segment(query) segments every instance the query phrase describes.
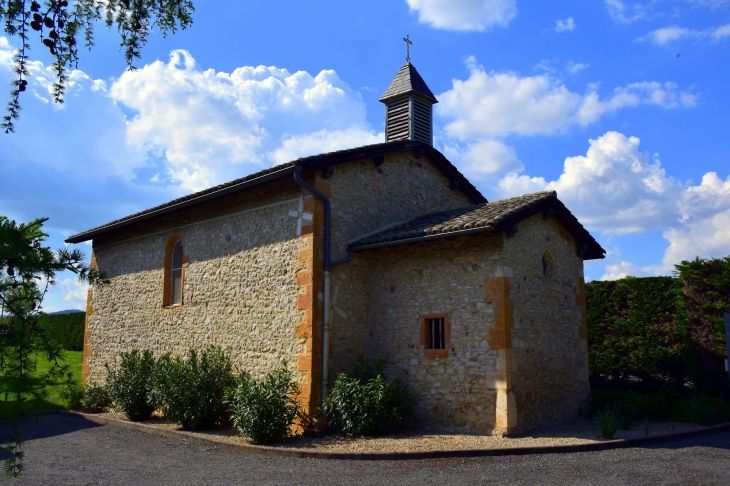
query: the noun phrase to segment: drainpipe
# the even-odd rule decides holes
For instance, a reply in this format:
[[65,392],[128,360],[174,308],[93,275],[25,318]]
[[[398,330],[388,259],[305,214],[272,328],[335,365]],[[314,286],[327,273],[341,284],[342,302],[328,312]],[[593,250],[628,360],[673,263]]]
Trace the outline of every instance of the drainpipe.
[[[321,398],[323,404],[327,396],[328,382],[329,335],[331,319],[330,318],[330,268],[331,264],[330,257],[331,224],[331,206],[329,198],[315,188],[304,181],[301,176],[302,166],[295,166],[294,171],[294,176],[296,183],[306,189],[323,202],[325,210],[325,230],[324,253],[324,296],[323,300],[324,310],[323,335],[322,367]],[[340,263],[339,259],[336,263]]]

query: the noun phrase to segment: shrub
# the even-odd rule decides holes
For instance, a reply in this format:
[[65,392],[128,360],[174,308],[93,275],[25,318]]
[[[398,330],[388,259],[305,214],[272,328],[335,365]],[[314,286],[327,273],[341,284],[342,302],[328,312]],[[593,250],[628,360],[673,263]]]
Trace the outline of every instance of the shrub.
[[631,424],[636,418],[638,416],[638,412],[637,407],[633,405],[630,401],[623,400],[615,403],[613,407],[614,412],[620,417],[619,426],[619,430],[628,430]]
[[107,362],[105,366],[108,373],[106,386],[116,407],[125,413],[131,421],[146,420],[156,408],[150,398],[150,394],[155,367],[155,359],[151,350],[142,351],[135,349],[130,352],[120,352],[121,362],[112,369]]
[[85,388],[83,401],[81,405],[83,408],[92,413],[98,413],[103,411],[112,404],[112,401],[108,391],[105,386],[97,384],[90,384]]
[[714,407],[701,402],[695,399],[691,403],[691,408],[693,421],[700,425],[711,426],[716,425],[718,422],[720,411]]
[[294,378],[293,372],[289,370],[286,361],[280,367],[271,371],[261,380],[257,380],[249,374],[240,377],[236,386],[229,395],[229,410],[234,427],[240,435],[251,438],[255,444],[278,441],[289,437],[293,435],[292,427],[297,419],[304,421],[306,417],[302,406],[298,399],[301,393],[301,388]]
[[230,357],[219,347],[212,346],[200,352],[190,349],[187,359],[183,359],[179,356],[172,356],[168,353],[160,357],[157,362],[151,399],[154,403],[159,405],[166,418],[187,428],[195,429],[210,427],[226,418],[226,389],[235,385],[236,381],[232,371],[233,367]]
[[57,393],[68,409],[76,409],[80,408],[84,397],[84,390],[82,386],[74,381],[61,386]]
[[355,435],[383,435],[400,424],[405,417],[411,415],[415,404],[415,395],[409,392],[408,386],[397,379],[392,383],[387,383],[383,378],[386,361],[378,360],[373,367],[361,356],[357,356],[358,363],[350,376],[344,372],[339,374],[324,404],[324,411],[332,425],[341,427],[344,432]]
[[602,436],[606,439],[611,440],[619,429],[622,422],[625,419],[621,416],[611,407],[608,407],[603,410],[596,413],[594,417],[598,423],[601,431]]

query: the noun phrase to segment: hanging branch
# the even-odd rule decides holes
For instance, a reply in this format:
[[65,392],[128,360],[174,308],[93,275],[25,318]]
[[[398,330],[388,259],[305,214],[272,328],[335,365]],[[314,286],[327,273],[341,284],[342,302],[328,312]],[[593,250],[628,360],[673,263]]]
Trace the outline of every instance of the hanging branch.
[[0,20],[4,25],[4,30],[10,37],[17,36],[21,41],[21,46],[14,55],[14,71],[17,76],[11,83],[11,98],[1,126],[5,133],[14,133],[15,123],[19,118],[21,107],[19,101],[20,93],[26,91],[30,74],[28,70],[29,28],[39,33],[39,41],[55,59],[52,66],[56,79],[53,85],[52,94],[55,103],[63,103],[70,69],[77,69],[79,60],[78,38],[83,36],[85,48],[90,49],[94,44],[94,24],[104,16],[105,25],[110,28],[116,24],[121,37],[120,48],[129,70],[136,70],[134,63],[141,59],[141,52],[148,39],[150,31],[156,27],[165,38],[169,32],[173,34],[179,29],[185,29],[191,25],[194,8],[191,0],[70,0],[46,0],[43,6],[35,0],[0,0]]

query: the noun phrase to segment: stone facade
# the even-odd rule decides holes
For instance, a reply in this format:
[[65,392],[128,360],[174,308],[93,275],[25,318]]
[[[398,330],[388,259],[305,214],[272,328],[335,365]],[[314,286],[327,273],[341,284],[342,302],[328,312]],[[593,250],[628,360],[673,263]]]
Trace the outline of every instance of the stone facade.
[[[579,415],[588,397],[583,270],[575,241],[556,219],[537,215],[520,222],[515,235],[484,233],[360,252],[351,262],[332,267],[332,316],[330,384],[339,370],[351,368],[358,354],[390,361],[390,374],[402,376],[418,396],[417,416],[424,420],[483,431],[512,432]],[[322,357],[324,215],[322,203],[287,177],[108,232],[94,239],[93,262],[108,274],[112,284],[90,290],[84,350],[84,377],[92,381],[104,380],[104,364],[135,347],[180,354],[215,343],[229,349],[236,366],[259,377],[285,359],[296,367],[307,405],[312,412],[320,403]],[[469,206],[474,202],[424,156],[407,151],[372,159],[357,160],[333,166],[330,171],[306,171],[303,178],[332,200],[332,259],[346,256],[348,243],[399,222],[428,213]],[[173,237],[184,242],[183,305],[163,306],[165,248]],[[424,352],[419,333],[425,315],[444,315],[450,328],[450,342],[442,358]],[[541,265],[542,255],[547,255],[551,270],[544,276]]]
[[[228,196],[225,201],[200,205],[160,220],[153,220],[94,242],[94,262],[110,277],[111,285],[99,286],[90,291],[84,372],[93,382],[104,378],[104,363],[113,361],[119,352],[137,348],[151,348],[157,353],[170,352],[183,354],[191,347],[201,348],[213,343],[230,349],[235,363],[241,369],[259,376],[285,359],[295,364],[305,345],[295,332],[305,313],[297,307],[299,290],[296,274],[310,263],[299,259],[300,252],[306,250],[311,241],[296,234],[297,220],[288,214],[299,211],[303,193],[291,180],[255,190],[245,198]],[[176,235],[182,237],[187,264],[184,270],[183,306],[162,306],[164,253],[167,241]]]
[[[568,234],[554,218],[546,221],[537,215],[520,223],[514,236],[489,233],[368,251],[358,254],[352,262],[337,268],[333,283],[335,293],[332,350],[332,372],[352,368],[356,354],[385,359],[390,363],[390,372],[405,379],[418,397],[417,416],[426,421],[490,432],[496,431],[508,433],[528,429],[543,423],[575,418],[588,401],[587,351],[579,329],[582,324],[582,310],[576,297],[582,280],[582,260]],[[450,326],[448,357],[428,358],[418,337],[424,315],[447,315]],[[542,274],[541,257],[546,250],[551,254],[553,266],[548,279]]]

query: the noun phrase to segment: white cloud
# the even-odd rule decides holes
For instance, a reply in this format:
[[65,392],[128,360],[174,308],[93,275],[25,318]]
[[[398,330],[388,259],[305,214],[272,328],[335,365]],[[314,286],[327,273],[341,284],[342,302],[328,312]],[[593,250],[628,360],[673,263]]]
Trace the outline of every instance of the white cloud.
[[66,278],[57,282],[55,286],[49,286],[42,307],[43,311],[47,313],[70,309],[85,310],[87,304],[88,284],[84,284],[78,283],[74,278]]
[[[366,106],[359,94],[348,87],[333,71],[291,73],[275,67],[240,67],[229,74],[200,69],[188,52],[174,51],[169,62],[157,62],[105,82],[78,71],[70,72],[69,95],[63,109],[50,109],[48,87],[53,81],[52,73],[40,62],[32,63],[27,95],[21,99],[24,109],[16,135],[0,138],[0,153],[14,153],[13,158],[3,161],[3,176],[16,182],[0,191],[0,208],[21,220],[43,215],[51,217],[47,228],[75,233],[159,204],[194,190],[230,180],[272,165],[274,160],[382,141],[384,137],[372,130],[366,120]],[[0,83],[11,80],[13,48],[5,37],[0,37]],[[21,190],[29,184],[57,197],[49,199]],[[48,303],[60,309],[63,302]]]
[[705,39],[709,39],[713,43],[718,42],[730,36],[730,23],[719,27],[714,27],[703,30],[689,29],[676,26],[672,26],[658,29],[651,32],[635,40],[638,42],[649,41],[659,46],[663,46],[671,42],[677,41],[681,39],[691,38],[697,41]]
[[546,73],[550,73],[551,74],[556,72],[557,71],[552,65],[551,61],[547,59],[543,59],[537,64],[532,68],[536,71],[542,71]]
[[692,30],[675,26],[661,28],[651,32],[638,40],[640,41],[645,40],[649,40],[655,44],[661,46],[666,44],[669,42],[696,35],[697,31]]
[[496,25],[506,27],[517,14],[516,1],[512,0],[406,0],[412,12],[417,13],[420,22],[442,29],[462,31],[484,31]]
[[572,31],[576,28],[574,18],[570,17],[564,20],[557,20],[554,30],[559,33],[568,31]]
[[545,190],[556,190],[558,196],[588,229],[610,235],[644,232],[651,229],[661,229],[664,237],[669,243],[661,265],[638,267],[629,262],[621,261],[606,267],[607,272],[602,279],[614,279],[626,276],[659,275],[669,273],[675,264],[684,259],[727,256],[730,252],[730,175],[724,182],[714,171],[704,175],[701,184],[683,183],[667,175],[656,155],[653,159],[639,150],[640,139],[615,132],[609,132],[592,141],[586,155],[566,158],[563,172],[557,180],[547,182],[544,178],[510,173],[499,180],[493,192],[501,198]]
[[624,261],[620,261],[618,264],[606,265],[606,273],[602,276],[600,280],[605,281],[618,280],[630,276],[638,277],[651,275],[651,268],[641,268],[630,262]]
[[590,146],[585,156],[566,157],[563,172],[557,181],[548,182],[541,178],[534,178],[524,175],[511,174],[501,180],[498,185],[504,196],[513,196],[522,191],[533,192],[537,190],[555,190],[563,202],[576,213],[583,224],[592,229],[612,234],[619,234],[641,232],[653,227],[667,227],[680,219],[676,206],[676,193],[683,188],[680,183],[667,176],[659,161],[651,161],[649,156],[639,151],[639,139],[614,132],[609,132],[599,138],[590,141]]
[[710,36],[714,42],[719,41],[727,37],[730,37],[730,24],[726,24],[726,25],[719,27],[715,29],[710,31]]
[[472,56],[467,61],[471,74],[467,80],[454,80],[452,89],[440,95],[436,113],[448,120],[445,127],[447,134],[460,140],[517,134],[526,135],[555,133],[576,124],[583,126],[589,125],[605,115],[626,107],[633,107],[641,105],[655,105],[663,108],[692,107],[698,102],[696,96],[686,91],[679,90],[676,83],[641,82],[615,89],[609,98],[602,100],[596,91],[590,89],[584,94],[572,92],[559,80],[548,74],[529,77],[521,77],[514,73],[485,72]]
[[285,163],[301,157],[372,144],[381,143],[384,139],[384,133],[375,134],[371,131],[357,128],[352,129],[329,131],[325,129],[318,132],[295,136],[284,139],[281,146],[268,154],[270,160],[277,164]]
[[[169,175],[186,189],[198,190],[266,167],[264,154],[274,150],[282,138],[286,140],[322,130],[335,133],[345,130],[369,131],[365,120],[366,108],[361,96],[340,79],[334,71],[323,71],[314,76],[302,71],[291,74],[287,70],[274,67],[239,67],[230,74],[200,69],[187,51],[172,51],[169,63],[155,62],[137,71],[124,73],[111,87],[110,95],[139,113],[129,122],[127,133],[129,143],[163,154],[168,162]],[[288,150],[283,147],[279,154],[283,154]]]
[[462,172],[471,180],[479,181],[495,178],[506,173],[523,171],[524,166],[514,153],[512,149],[501,142],[496,140],[483,140],[468,144],[463,148],[458,145],[446,145],[444,151],[446,156],[457,164]]
[[572,74],[576,74],[581,71],[588,68],[591,65],[582,63],[576,63],[572,61],[568,61],[565,65],[565,69],[570,73]]
[[620,0],[606,0],[606,6],[610,15],[616,22],[628,24],[638,20],[646,18],[647,14],[644,5],[636,3],[630,7]]
[[730,4],[730,0],[685,0],[686,2],[691,3],[699,7],[704,7],[717,8],[725,6]]

